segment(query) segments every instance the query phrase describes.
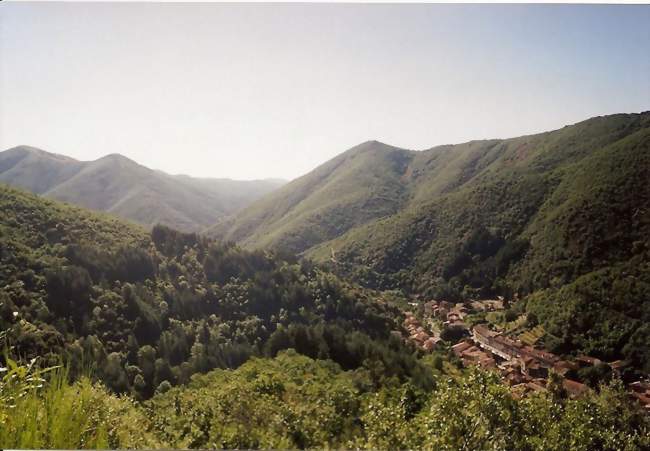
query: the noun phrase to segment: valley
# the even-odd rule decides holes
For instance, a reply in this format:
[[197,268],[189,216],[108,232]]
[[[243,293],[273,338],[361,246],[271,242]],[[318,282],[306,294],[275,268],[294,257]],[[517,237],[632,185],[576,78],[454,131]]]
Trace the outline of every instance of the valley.
[[[5,349],[0,406],[0,443],[18,447],[310,448],[314,447],[472,449],[642,449],[649,445],[650,241],[650,116],[648,112],[594,118],[556,131],[505,140],[477,141],[416,152],[369,141],[349,150],[302,177],[281,186],[249,189],[230,180],[223,196],[221,182],[158,174],[116,155],[89,164],[25,147],[0,153],[0,180],[16,186],[0,185],[0,338]],[[184,209],[180,223],[160,212],[173,202],[183,206],[202,205],[199,217]],[[54,427],[80,429],[57,436]],[[148,197],[145,192],[157,192],[165,201]],[[146,216],[131,216],[131,208]]]

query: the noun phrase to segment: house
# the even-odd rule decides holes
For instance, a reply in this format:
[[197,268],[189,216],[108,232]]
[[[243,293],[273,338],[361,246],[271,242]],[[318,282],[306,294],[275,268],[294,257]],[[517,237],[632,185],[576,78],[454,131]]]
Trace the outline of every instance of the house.
[[466,341],[462,341],[451,347],[452,351],[457,357],[461,357],[463,351],[471,347],[472,345],[470,342],[465,340]]
[[429,301],[424,304],[424,312],[429,316],[434,316],[439,307],[438,308],[438,303],[434,300],[430,301]]
[[501,310],[504,308],[503,299],[499,299],[495,300],[478,300],[470,302],[470,305],[473,310],[479,312],[485,312]]
[[452,311],[447,314],[447,318],[446,318],[448,322],[453,322],[460,321],[460,316],[456,313]]
[[416,325],[418,322],[416,318],[414,317],[408,317],[403,323],[405,327],[407,327],[411,325]]
[[526,382],[526,377],[517,369],[512,368],[502,372],[502,378],[508,385],[513,386]]
[[531,346],[523,346],[519,351],[521,356],[525,356],[530,357],[538,361],[542,364],[546,366],[547,368],[551,368],[560,360],[558,356],[549,352],[534,348]]
[[630,397],[638,402],[645,411],[650,414],[650,381],[637,381],[627,385],[630,390]]
[[539,392],[546,391],[545,381],[541,380],[541,382],[538,378],[538,380],[531,381],[526,383],[526,387],[530,390],[529,391],[535,392]]
[[492,369],[496,368],[496,363],[492,356],[479,348],[475,346],[471,346],[462,352],[460,356],[464,366],[477,365],[484,369]]
[[531,357],[527,356],[519,360],[522,364],[521,368],[524,373],[530,377],[535,378],[544,378],[548,377],[548,368],[543,365],[538,361]]
[[516,342],[488,329],[486,326],[478,325],[472,329],[473,339],[482,347],[489,350],[503,359],[509,360],[521,355],[520,349],[522,346]]
[[625,368],[630,364],[627,361],[617,360],[616,361],[610,362],[608,364],[614,373],[616,374],[620,377],[623,370]]
[[430,338],[426,340],[422,346],[424,350],[429,351],[433,351],[436,347],[441,338],[437,337],[430,337]]

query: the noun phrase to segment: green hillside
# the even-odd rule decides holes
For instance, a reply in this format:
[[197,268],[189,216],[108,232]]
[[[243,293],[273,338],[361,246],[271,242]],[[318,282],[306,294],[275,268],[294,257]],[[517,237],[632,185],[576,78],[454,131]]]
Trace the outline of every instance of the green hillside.
[[[415,240],[410,245],[425,253],[430,250],[421,248],[434,241],[430,237],[455,235],[448,240],[453,246],[480,221],[487,227],[499,228],[501,234],[516,235],[526,228],[572,167],[602,148],[648,127],[650,113],[594,118],[556,131],[506,140],[473,141],[465,144],[440,146],[421,152],[410,151],[370,141],[353,148],[251,205],[233,217],[216,225],[211,232],[217,236],[237,241],[250,248],[273,246],[306,253],[319,260],[330,259],[332,247],[336,251],[373,259],[372,266],[386,271],[390,265],[402,268],[415,262],[395,262],[393,253],[407,245],[405,237],[415,226],[424,243]],[[386,248],[391,248],[384,262],[375,262]],[[414,260],[415,252],[405,251],[403,258]]]
[[[249,246],[288,246],[369,287],[396,288],[427,298],[461,299],[500,294],[512,298],[547,289],[544,301],[537,300],[535,310],[549,333],[549,341],[557,351],[582,350],[607,358],[626,357],[649,366],[650,359],[634,343],[650,343],[650,336],[641,325],[648,324],[648,290],[638,288],[631,297],[613,293],[613,275],[601,295],[585,297],[586,305],[600,306],[598,315],[576,312],[575,322],[558,321],[557,309],[539,305],[565,306],[571,304],[554,292],[582,277],[602,277],[604,269],[629,275],[639,287],[646,287],[650,245],[650,112],[598,117],[551,132],[503,140],[474,141],[465,144],[442,146],[418,153],[368,143],[347,152],[236,215],[226,236]],[[331,222],[346,225],[328,234],[315,234]],[[603,332],[604,339],[587,339],[590,327]],[[274,221],[249,221],[273,214],[282,218]],[[355,161],[362,161],[365,176],[357,174]],[[337,183],[316,184],[326,176]],[[363,198],[365,202],[347,203],[347,198]],[[349,216],[348,222],[338,220],[338,213]],[[347,197],[335,192],[342,185]],[[272,205],[284,205],[274,211]]]
[[650,447],[649,418],[630,403],[620,384],[604,385],[598,393],[590,392],[578,400],[569,399],[559,386],[552,387],[548,393],[538,393],[522,399],[515,397],[496,375],[473,370],[455,380],[445,376],[432,391],[421,391],[409,384],[386,383],[379,387],[374,386],[372,374],[366,371],[346,371],[332,361],[315,360],[288,349],[274,358],[252,359],[235,370],[217,370],[193,377],[188,385],[159,391],[150,401],[138,402],[128,397],[118,397],[85,377],[70,383],[58,370],[37,388],[30,388],[26,379],[37,374],[32,367],[15,365],[9,375],[28,374],[9,387],[1,385],[3,395],[15,396],[12,404],[0,396],[0,443],[4,448],[23,449],[125,449],[303,449],[326,448],[365,449],[403,449],[581,450],[642,450]]
[[427,387],[431,382],[410,348],[389,333],[399,327],[401,313],[392,304],[375,302],[379,294],[343,281],[304,262],[266,252],[246,252],[237,247],[156,225],[150,234],[143,229],[115,219],[51,201],[0,184],[0,304],[0,330],[18,355],[26,359],[37,357],[54,365],[63,357],[75,373],[91,365],[95,374],[113,390],[146,399],[160,386],[187,382],[192,374],[216,368],[236,367],[252,356],[271,356],[288,347],[315,358],[332,358],[347,370],[380,364],[383,377],[394,377]]
[[404,201],[407,192],[401,178],[410,159],[410,152],[373,141],[369,141],[353,148],[251,205],[235,216],[215,226],[210,233],[224,239],[237,241],[249,247],[280,247],[293,252],[301,252],[313,246],[336,237],[352,228],[397,212]]
[[0,153],[0,182],[23,188],[38,194],[95,210],[104,211],[149,227],[159,223],[186,231],[199,231],[242,208],[263,195],[282,185],[282,180],[239,181],[224,179],[199,179],[186,176],[173,176],[144,167],[129,159],[118,154],[111,154],[94,161],[84,162],[25,146],[19,146]]
[[[434,171],[433,182],[427,182],[428,174],[418,176],[426,180],[421,184],[415,178],[412,200],[396,214],[351,230],[346,235],[307,252],[315,258],[325,260],[334,248],[338,259],[363,265],[384,274],[399,275],[400,270],[407,269],[418,278],[398,282],[419,283],[418,291],[424,291],[433,285],[431,277],[443,276],[448,279],[463,272],[464,266],[473,267],[502,251],[501,258],[517,249],[504,249],[506,243],[526,251],[525,268],[537,261],[545,270],[533,269],[537,277],[547,277],[546,281],[534,284],[535,288],[547,284],[554,276],[546,264],[558,261],[559,247],[566,248],[565,240],[574,240],[565,259],[573,262],[583,249],[579,241],[591,237],[592,243],[612,227],[629,229],[633,220],[638,227],[632,229],[629,238],[634,241],[644,236],[643,224],[647,224],[647,186],[644,182],[648,173],[650,114],[622,115],[593,119],[558,131],[500,142],[460,145],[463,164],[457,163],[447,148],[438,148],[421,155],[411,171],[422,175],[422,161],[440,161],[447,179],[454,182],[439,181]],[[630,243],[618,250],[603,243],[601,261],[627,256]],[[605,237],[608,243],[620,239],[620,233]],[[482,279],[476,286],[486,287]]]

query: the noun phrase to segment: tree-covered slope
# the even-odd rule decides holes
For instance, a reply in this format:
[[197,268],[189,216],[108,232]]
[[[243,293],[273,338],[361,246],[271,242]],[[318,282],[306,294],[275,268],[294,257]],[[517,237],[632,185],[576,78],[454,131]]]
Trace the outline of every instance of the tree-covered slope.
[[[650,371],[649,336],[646,326],[650,321],[648,278],[650,249],[650,112],[597,117],[551,132],[503,140],[476,141],[454,146],[442,146],[420,152],[378,149],[365,154],[364,167],[382,168],[386,176],[382,179],[375,170],[361,175],[349,170],[355,166],[347,161],[353,149],[301,179],[303,194],[293,208],[314,211],[321,205],[328,205],[328,215],[309,217],[286,214],[278,208],[276,221],[259,226],[246,220],[273,210],[260,200],[234,219],[237,231],[251,231],[248,235],[227,234],[248,246],[289,244],[294,248],[367,286],[378,288],[398,288],[426,298],[461,299],[500,294],[512,298],[538,293],[528,308],[549,332],[548,341],[553,350],[589,352],[606,359],[627,358]],[[314,200],[307,188],[326,167],[339,176],[336,186],[368,193],[390,186],[393,202],[381,213],[369,219],[363,204],[341,210],[337,194]],[[357,221],[347,223],[347,231],[317,237],[307,234],[332,220],[339,223],[335,211],[343,211]],[[398,152],[400,165],[376,165]],[[293,183],[281,190],[286,199],[295,194]],[[385,198],[369,194],[375,202]]]
[[[285,247],[296,252],[304,252],[320,261],[330,259],[332,247],[345,261],[351,253],[373,261],[372,266],[385,272],[414,265],[418,254],[426,255],[435,235],[436,246],[448,244],[454,248],[480,221],[508,236],[520,233],[533,218],[546,213],[539,211],[563,178],[562,174],[600,149],[648,127],[650,113],[597,117],[556,131],[504,140],[473,141],[465,144],[441,146],[418,152],[399,149],[372,140],[349,150],[311,172],[256,202],[211,230],[216,236],[237,241],[248,247]],[[409,239],[414,229],[420,237]],[[377,261],[387,249],[383,262]]]
[[349,229],[397,212],[405,199],[406,188],[400,179],[410,159],[410,152],[374,141],[369,141],[353,148],[251,205],[232,218],[216,225],[210,232],[218,237],[239,242],[251,247],[280,247],[293,252],[301,252],[313,246],[341,235]]
[[496,146],[505,146],[498,157],[488,157],[491,150],[484,150],[484,157],[495,160],[458,188],[411,206],[395,215],[353,230],[339,238],[311,251],[313,257],[325,260],[334,249],[337,260],[335,267],[370,286],[397,286],[425,296],[463,298],[494,294],[526,296],[535,293],[522,304],[547,330],[547,346],[558,352],[586,352],[606,359],[627,358],[645,371],[650,371],[650,334],[647,328],[650,316],[650,114],[597,118],[554,132],[504,142]]
[[[582,260],[580,273],[631,256],[632,243],[647,238],[649,149],[650,113],[596,118],[555,132],[474,146],[475,152],[466,152],[467,145],[461,145],[462,162],[449,167],[449,149],[432,149],[431,155],[421,154],[420,160],[437,161],[456,175],[441,183],[438,178],[416,185],[412,200],[396,214],[352,230],[337,239],[310,250],[307,254],[324,261],[335,251],[337,260],[352,263],[394,278],[390,281],[422,293],[441,284],[439,278],[448,281],[454,278],[457,286],[483,289],[507,282],[513,289],[536,288],[547,285],[555,278],[554,265],[558,265],[561,275],[574,278],[575,274],[565,272],[566,264],[577,265],[584,251],[595,252],[593,261]],[[414,173],[423,173],[420,164],[413,168]]]
[[198,179],[186,176],[173,176],[144,167],[118,154],[112,154],[94,161],[84,162],[25,146],[20,146],[0,153],[0,182],[20,187],[45,196],[96,210],[105,211],[150,227],[159,222],[186,231],[199,231],[247,205],[254,200],[280,186],[282,182],[277,180],[239,181],[224,179]]
[[114,391],[130,393],[139,398],[150,397],[157,388],[187,382],[192,374],[216,368],[236,367],[252,356],[269,356],[290,347],[312,357],[331,358],[347,369],[381,366],[379,377],[395,377],[425,386],[431,383],[410,348],[389,333],[400,327],[400,310],[379,299],[379,294],[345,282],[304,262],[262,251],[248,253],[235,246],[157,226],[150,232],[113,218],[41,198],[16,189],[0,185],[0,327],[20,358],[40,357],[46,362],[55,363],[64,357],[74,374],[91,365],[94,373]]

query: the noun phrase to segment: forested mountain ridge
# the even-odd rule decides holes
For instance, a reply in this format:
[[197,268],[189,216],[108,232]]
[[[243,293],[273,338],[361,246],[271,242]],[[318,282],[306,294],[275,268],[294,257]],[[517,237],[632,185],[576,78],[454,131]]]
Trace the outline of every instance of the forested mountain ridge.
[[174,176],[149,169],[119,154],[111,154],[94,161],[85,162],[26,146],[19,146],[0,153],[0,182],[20,187],[41,195],[99,211],[105,211],[150,227],[158,223],[187,231],[199,231],[243,207],[259,197],[280,186],[284,182],[277,180],[242,181],[224,179],[201,179],[184,176]]
[[647,351],[650,340],[650,130],[650,113],[597,118],[551,133],[511,141],[499,159],[500,166],[489,165],[458,189],[444,193],[417,207],[356,229],[308,254],[324,261],[334,251],[338,269],[369,286],[398,287],[424,296],[457,299],[493,294],[526,298],[519,306],[547,330],[547,345],[556,352],[578,351],[608,359],[625,358],[650,372],[650,356]]
[[[525,299],[517,308],[546,327],[548,347],[557,352],[584,352],[607,359],[626,358],[650,372],[650,356],[647,352],[650,334],[650,112],[597,117],[551,132],[503,140],[486,140],[413,152],[369,142],[351,150],[257,202],[231,219],[231,229],[223,235],[253,248],[260,245],[286,247],[329,265],[331,269],[370,287],[385,289],[399,288],[412,295],[428,298],[461,300],[496,294]],[[249,218],[264,218],[281,196],[292,201],[280,220],[255,222]],[[353,194],[355,184],[364,195],[358,203],[339,202],[335,187],[344,186]],[[328,234],[313,234],[331,221],[345,226]],[[311,187],[328,203],[320,210],[321,202],[312,202]],[[349,170],[355,157],[364,163],[358,174]],[[332,183],[317,185],[323,172]],[[337,221],[338,215],[349,215],[354,221]],[[374,178],[374,166],[387,176]]]
[[[594,244],[608,228],[603,226],[609,221],[614,228],[624,227],[632,233],[625,239],[635,241],[642,237],[648,214],[647,205],[648,137],[650,126],[650,113],[634,115],[619,115],[593,119],[553,132],[510,140],[470,143],[452,151],[447,148],[433,149],[430,154],[422,153],[410,169],[415,178],[427,179],[426,183],[415,183],[411,202],[396,214],[354,229],[337,239],[310,250],[306,253],[320,261],[327,259],[333,248],[339,261],[353,262],[394,278],[394,282],[421,292],[440,284],[438,277],[449,279],[472,266],[471,257],[476,254],[481,261],[495,254],[507,244],[527,250],[525,262],[530,265],[544,252],[560,253],[561,238],[578,240],[567,247],[573,254],[569,260],[580,260],[576,254],[583,238]],[[537,277],[547,280],[531,286],[538,287],[546,284],[556,276],[544,260],[545,271],[534,271]],[[576,222],[581,215],[588,216],[581,234],[571,233],[569,221]],[[421,169],[432,161],[444,167],[428,181],[428,174]],[[608,252],[626,252],[614,246],[606,246]],[[485,288],[485,280],[479,280],[470,286]],[[599,260],[606,262],[614,255],[601,255]],[[621,238],[620,233],[604,239],[611,241]],[[481,240],[485,249],[475,248]],[[523,288],[523,281],[513,289]],[[628,219],[638,223],[634,228]],[[408,273],[416,276],[408,281]],[[462,250],[465,245],[475,249]]]
[[[550,449],[645,449],[650,445],[648,416],[629,400],[619,380],[572,400],[558,379],[550,378],[545,391],[519,399],[495,374],[475,369],[460,371],[444,343],[436,354],[424,354],[398,337],[406,300],[397,292],[378,292],[341,279],[312,263],[278,252],[244,250],[234,245],[156,225],[151,231],[105,214],[96,213],[0,185],[0,343],[6,352],[0,357],[0,444],[5,448],[240,448],[499,449],[545,450]],[[66,368],[42,374],[40,367],[62,363]]]
[[[523,210],[537,209],[558,180],[559,168],[569,168],[602,147],[648,127],[650,113],[599,116],[555,131],[511,139],[474,141],[463,144],[438,146],[424,151],[410,151],[374,141],[369,141],[352,148],[278,190],[264,197],[211,230],[216,236],[237,241],[248,247],[278,246],[323,260],[330,257],[332,247],[336,251],[351,243],[343,235],[348,233],[355,238],[369,238],[371,231],[379,241],[374,248],[361,243],[360,252],[378,252],[399,239],[390,237],[408,229],[410,222],[421,222],[429,215],[437,202],[462,203],[472,187],[483,191],[483,200],[492,202],[482,206],[493,210],[498,206],[504,191],[510,188],[520,189],[519,195]],[[510,229],[527,219],[518,210],[508,214],[516,216],[500,227]],[[554,180],[548,177],[553,170],[558,170]],[[386,232],[382,227],[395,229],[392,233]]]
[[128,392],[140,398],[148,398],[160,384],[186,383],[192,374],[216,368],[236,367],[252,356],[273,356],[281,349],[292,348],[311,357],[330,358],[350,370],[379,363],[382,370],[376,377],[396,377],[425,386],[430,383],[410,349],[389,333],[399,327],[400,311],[384,301],[376,302],[380,294],[345,282],[304,262],[262,251],[248,252],[234,246],[157,225],[150,233],[141,228],[113,218],[38,197],[16,189],[0,185],[0,317],[0,328],[21,358],[40,357],[44,362],[57,363],[63,356],[75,372],[91,361],[97,376],[116,392]]
[[310,247],[339,236],[349,229],[397,212],[405,200],[406,190],[400,179],[409,159],[408,151],[373,141],[368,141],[349,150],[256,202],[239,213],[214,226],[208,233],[224,239],[236,241],[251,247],[280,246],[292,252],[301,252]]

